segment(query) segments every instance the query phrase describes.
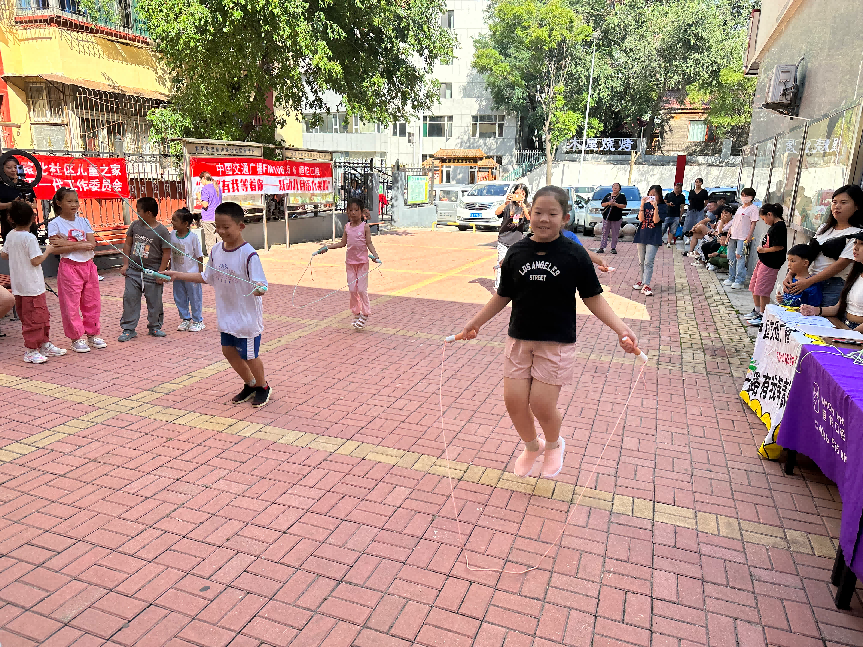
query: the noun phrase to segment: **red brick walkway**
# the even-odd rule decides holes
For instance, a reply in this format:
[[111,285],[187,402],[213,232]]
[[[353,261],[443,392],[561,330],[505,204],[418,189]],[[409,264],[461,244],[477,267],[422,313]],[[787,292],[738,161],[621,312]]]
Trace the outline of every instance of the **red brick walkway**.
[[[371,277],[374,313],[368,331],[352,331],[345,294],[304,309],[291,307],[291,293],[312,245],[264,256],[273,285],[266,299],[265,362],[275,394],[261,411],[227,402],[240,385],[220,357],[214,313],[205,312],[208,329],[200,334],[172,332],[178,321],[168,288],[165,295],[167,339],[116,343],[123,279],[111,272],[102,286],[106,350],[56,359],[43,366],[24,365],[19,331],[6,320],[0,360],[0,645],[171,646],[439,645],[713,647],[863,646],[863,613],[858,591],[850,613],[834,610],[829,577],[841,511],[837,490],[811,466],[793,478],[755,456],[764,428],[736,397],[751,345],[711,274],[693,268],[670,249],[659,250],[653,299],[633,295],[637,264],[633,246],[622,243],[616,273],[602,279],[653,359],[593,479],[588,478],[637,374],[632,361],[615,347],[615,337],[590,316],[580,316],[578,379],[561,394],[568,456],[558,481],[513,478],[507,471],[519,447],[502,402],[501,355],[507,317],[499,315],[474,342],[449,347],[444,378],[445,422],[454,463],[442,461],[438,392],[442,337],[457,330],[489,295],[494,235],[465,232],[405,232],[377,237],[385,273]],[[334,253],[316,260],[314,280],[296,292],[299,306],[342,284],[342,257]],[[539,564],[527,576],[469,571],[464,556],[479,566],[512,570]],[[461,540],[454,519],[447,474],[454,476]],[[585,494],[567,526],[564,522],[582,487]]]

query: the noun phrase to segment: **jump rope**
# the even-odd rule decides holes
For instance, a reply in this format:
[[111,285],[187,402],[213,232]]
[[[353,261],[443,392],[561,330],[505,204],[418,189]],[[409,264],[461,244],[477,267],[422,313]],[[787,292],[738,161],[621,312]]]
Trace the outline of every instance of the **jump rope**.
[[[439,399],[441,434],[447,466],[447,477],[450,488],[450,499],[453,505],[454,517],[460,544],[464,545],[452,476],[451,460],[444,422],[443,397],[443,379],[447,345],[464,339],[463,332],[445,337],[442,349],[439,388]],[[559,534],[534,566],[515,570],[507,570],[503,568],[487,568],[470,565],[466,549],[464,556],[466,569],[473,572],[494,572],[521,575],[537,569],[562,538],[569,523],[579,506],[587,485],[585,484],[581,489],[574,505],[569,512]],[[591,483],[601,461],[627,410],[638,383],[642,377],[648,361],[647,355],[636,346],[633,353],[640,368],[638,375],[619,415],[607,438],[586,482]],[[313,253],[293,291],[291,302],[293,308],[305,308],[321,301],[351,285],[351,281],[345,286],[332,291],[322,297],[302,306],[295,306],[294,297],[298,286],[305,274],[311,267],[314,256],[324,253],[330,249],[325,245]],[[118,251],[134,265],[141,270],[142,274],[167,281],[171,281],[171,277],[144,267],[142,256],[140,263],[109,241],[101,241]],[[248,297],[257,291],[266,292],[268,287],[220,270],[211,264],[210,268],[231,278],[246,282],[254,288]],[[187,254],[160,235],[157,230],[143,220],[138,218],[173,250],[186,257],[197,261],[197,259]],[[365,274],[357,277],[357,281],[372,272],[382,268],[382,261],[370,253],[368,257],[376,263],[376,267]],[[112,191],[119,198],[125,202],[136,215],[140,215],[128,199],[117,193]],[[90,160],[82,156],[85,161],[97,171],[101,177],[107,177]],[[39,168],[38,162],[23,151],[8,151],[26,156]],[[615,271],[612,267],[606,271]]]

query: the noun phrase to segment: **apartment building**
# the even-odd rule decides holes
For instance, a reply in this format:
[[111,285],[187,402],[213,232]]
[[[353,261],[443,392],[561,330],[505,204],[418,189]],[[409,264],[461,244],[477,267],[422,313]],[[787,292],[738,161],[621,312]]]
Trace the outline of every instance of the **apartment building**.
[[[339,107],[339,96],[326,97],[331,114],[325,116],[323,125],[313,125],[309,115],[303,115],[303,146],[307,148],[329,150],[344,158],[384,160],[389,165],[398,161],[403,165],[416,167],[439,150],[480,150],[506,169],[512,166],[516,147],[517,127],[516,117],[494,109],[482,78],[471,66],[474,51],[473,38],[485,30],[486,0],[450,0],[441,18],[442,26],[453,31],[458,41],[452,65],[437,65],[434,73],[440,83],[439,100],[432,110],[413,121],[390,124],[367,124],[346,115]],[[441,171],[443,183],[465,183],[474,182],[479,171],[476,167],[443,166]]]

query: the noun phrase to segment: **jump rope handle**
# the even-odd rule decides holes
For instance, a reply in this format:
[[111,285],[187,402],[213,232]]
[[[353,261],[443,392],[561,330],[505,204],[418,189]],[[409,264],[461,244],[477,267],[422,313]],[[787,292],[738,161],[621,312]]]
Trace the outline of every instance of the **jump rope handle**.
[[150,276],[164,280],[169,282],[172,280],[170,276],[160,273],[150,269],[144,268],[143,273],[148,276]]
[[[648,356],[636,346],[633,354],[637,355],[636,356],[636,361],[641,364],[647,364],[648,360]],[[628,337],[621,338],[628,340]]]
[[464,338],[463,333],[456,333],[458,334],[451,335],[445,338],[445,342],[450,343],[459,340],[463,340]]
[[314,252],[313,251],[312,256],[325,253],[329,250],[328,246],[324,245],[323,246]]
[[376,256],[370,253],[369,256],[369,258],[373,261],[378,264],[382,264],[382,261]]

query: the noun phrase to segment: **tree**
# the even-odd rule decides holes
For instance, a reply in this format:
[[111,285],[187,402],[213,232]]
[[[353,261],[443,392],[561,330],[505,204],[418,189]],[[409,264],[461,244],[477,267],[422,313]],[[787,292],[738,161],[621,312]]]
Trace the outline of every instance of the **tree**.
[[756,77],[746,77],[740,67],[728,67],[721,70],[717,77],[706,79],[691,85],[687,88],[688,98],[691,103],[701,103],[708,106],[707,124],[711,127],[718,138],[731,138],[741,145],[748,134],[748,128],[751,121],[753,100],[757,81]]
[[293,3],[269,0],[138,0],[137,6],[171,79],[171,102],[148,115],[158,137],[187,136],[275,143],[275,129],[285,124],[285,115],[306,112],[325,113],[328,109],[324,97],[329,91],[340,96],[344,110],[367,121],[392,122],[429,108],[436,102],[438,89],[430,75],[435,63],[450,61],[455,38],[441,27],[440,15],[445,6],[443,0],[315,0]]
[[583,55],[580,43],[590,36],[591,31],[564,0],[492,0],[488,10],[488,33],[475,38],[474,68],[482,75],[496,107],[518,114],[531,127],[542,133],[547,163],[547,183],[551,184],[551,161],[557,145],[579,127],[583,119],[567,105],[567,87],[575,64]]

